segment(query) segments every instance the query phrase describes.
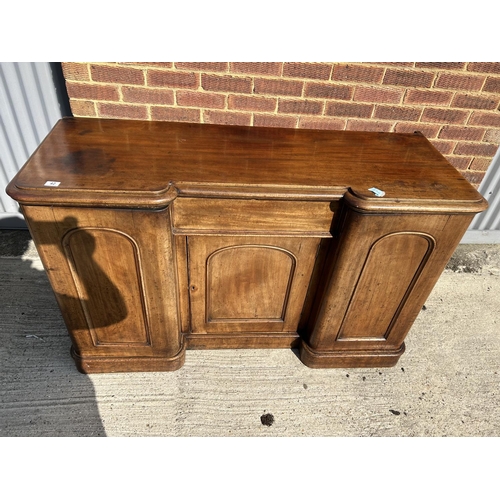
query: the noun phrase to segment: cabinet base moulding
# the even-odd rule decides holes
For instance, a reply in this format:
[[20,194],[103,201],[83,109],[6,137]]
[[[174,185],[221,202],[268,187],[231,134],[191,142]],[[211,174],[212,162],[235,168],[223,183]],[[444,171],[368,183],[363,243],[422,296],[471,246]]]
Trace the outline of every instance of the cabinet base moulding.
[[225,333],[221,334],[187,334],[186,339],[187,349],[239,349],[244,348],[253,349],[286,348],[295,348],[299,346],[300,338],[298,334],[294,333],[279,334],[273,333],[259,333],[258,335],[232,334]]
[[184,365],[185,359],[185,347],[178,354],[173,357],[144,357],[92,356],[80,356],[75,350],[73,346],[70,351],[71,355],[75,362],[77,370],[83,374],[100,373],[141,372],[151,372],[174,371],[178,370]]
[[396,365],[400,357],[405,352],[405,346],[404,344],[399,348],[395,350],[382,350],[350,351],[344,350],[324,352],[315,351],[303,341],[300,346],[300,358],[303,363],[310,368],[373,368],[392,367]]

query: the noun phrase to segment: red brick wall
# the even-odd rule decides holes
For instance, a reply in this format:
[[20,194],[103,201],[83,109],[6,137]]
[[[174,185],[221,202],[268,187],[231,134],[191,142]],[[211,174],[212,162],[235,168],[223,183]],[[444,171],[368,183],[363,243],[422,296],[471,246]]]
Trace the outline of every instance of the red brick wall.
[[151,63],[62,63],[73,115],[78,116],[197,122],[259,126],[400,132],[421,131],[473,185],[478,186],[500,143],[500,62],[398,63],[327,63],[259,62]]

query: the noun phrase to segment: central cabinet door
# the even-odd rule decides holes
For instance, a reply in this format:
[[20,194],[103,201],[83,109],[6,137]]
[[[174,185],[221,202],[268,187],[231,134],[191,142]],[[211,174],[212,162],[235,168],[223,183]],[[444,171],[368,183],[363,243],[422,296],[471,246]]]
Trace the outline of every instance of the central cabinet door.
[[189,285],[192,333],[255,332],[296,332],[312,272],[320,239],[304,237],[224,236],[192,236],[188,238]]

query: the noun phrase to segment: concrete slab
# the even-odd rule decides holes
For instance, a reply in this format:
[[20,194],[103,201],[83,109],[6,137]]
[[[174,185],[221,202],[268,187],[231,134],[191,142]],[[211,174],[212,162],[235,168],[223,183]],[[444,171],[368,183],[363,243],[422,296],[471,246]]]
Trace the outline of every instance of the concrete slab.
[[301,363],[294,352],[289,350],[234,350],[188,351],[185,366],[178,372],[83,375],[77,371],[69,354],[70,342],[46,276],[27,232],[1,231],[0,239],[0,436],[498,436],[500,427],[500,277],[496,271],[500,266],[500,245],[473,245],[460,247],[436,286],[408,336],[407,350],[396,367],[388,369],[311,370]]

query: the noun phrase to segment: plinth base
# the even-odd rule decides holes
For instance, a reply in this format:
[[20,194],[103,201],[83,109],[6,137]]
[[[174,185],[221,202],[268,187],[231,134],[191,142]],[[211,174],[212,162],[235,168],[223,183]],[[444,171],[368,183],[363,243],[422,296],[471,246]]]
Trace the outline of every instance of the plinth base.
[[352,351],[342,350],[326,352],[319,352],[314,350],[302,341],[300,348],[300,360],[307,366],[311,368],[357,368],[374,367],[376,368],[389,367],[396,365],[400,357],[405,352],[405,347],[404,342],[399,349],[393,351],[389,350]]
[[171,358],[161,357],[127,357],[81,356],[75,352],[72,346],[71,351],[71,355],[75,361],[78,371],[85,374],[96,373],[140,372],[149,372],[174,371],[182,367],[185,361],[185,346],[180,350],[178,354]]

